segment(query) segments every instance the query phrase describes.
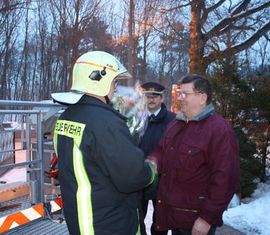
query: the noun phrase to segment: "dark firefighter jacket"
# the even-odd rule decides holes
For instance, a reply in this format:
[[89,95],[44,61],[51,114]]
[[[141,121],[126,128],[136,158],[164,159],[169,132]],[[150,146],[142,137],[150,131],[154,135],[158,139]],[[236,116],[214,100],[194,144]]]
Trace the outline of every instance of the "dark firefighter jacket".
[[158,159],[158,170],[161,175],[160,180],[157,198],[156,211],[156,230],[175,229],[191,229],[196,219],[200,217],[213,226],[222,226],[222,214],[227,207],[233,195],[237,191],[239,184],[239,151],[235,133],[229,124],[219,115],[215,113],[212,105],[208,105],[205,109],[192,120],[187,121],[181,117],[181,113],[170,123],[157,148],[151,154],[150,159]]
[[137,211],[138,195],[137,191],[150,184],[154,179],[155,173],[152,167],[149,163],[144,161],[144,156],[142,151],[135,146],[126,124],[124,118],[110,106],[90,96],[83,96],[79,102],[74,105],[70,105],[60,117],[55,126],[54,143],[59,160],[59,178],[63,202],[64,213],[69,231],[71,235],[135,235],[138,229],[138,218]]

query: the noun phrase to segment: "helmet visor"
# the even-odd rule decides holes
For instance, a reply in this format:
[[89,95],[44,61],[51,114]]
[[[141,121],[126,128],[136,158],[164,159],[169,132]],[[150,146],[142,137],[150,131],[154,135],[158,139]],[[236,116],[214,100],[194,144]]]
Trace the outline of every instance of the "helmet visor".
[[115,81],[116,80],[131,79],[132,77],[132,76],[129,72],[125,70],[126,71],[119,74],[115,77]]

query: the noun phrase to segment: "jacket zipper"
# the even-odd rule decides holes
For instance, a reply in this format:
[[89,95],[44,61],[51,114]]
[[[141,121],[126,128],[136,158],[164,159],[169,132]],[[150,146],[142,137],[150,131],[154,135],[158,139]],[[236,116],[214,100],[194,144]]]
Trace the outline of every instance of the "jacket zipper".
[[198,213],[198,210],[189,209],[181,208],[174,207],[175,210],[187,212]]

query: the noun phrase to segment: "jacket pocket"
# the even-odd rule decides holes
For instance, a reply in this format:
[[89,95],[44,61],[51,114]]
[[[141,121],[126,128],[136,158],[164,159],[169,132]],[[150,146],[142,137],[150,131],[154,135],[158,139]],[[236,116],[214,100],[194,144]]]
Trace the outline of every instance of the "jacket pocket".
[[203,151],[200,148],[182,143],[178,148],[178,166],[184,170],[185,171],[186,170],[189,172],[196,172],[205,164],[205,160]]
[[191,228],[194,222],[198,217],[199,213],[199,208],[189,208],[191,207],[187,205],[179,206],[173,205],[169,205],[167,206],[168,214],[168,219],[167,217],[168,222],[170,225],[170,227],[175,228],[183,227]]

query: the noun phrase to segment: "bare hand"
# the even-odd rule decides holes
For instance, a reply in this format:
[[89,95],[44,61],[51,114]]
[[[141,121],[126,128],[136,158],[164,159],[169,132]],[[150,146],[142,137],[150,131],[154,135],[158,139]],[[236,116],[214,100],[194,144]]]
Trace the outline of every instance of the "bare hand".
[[192,235],[207,235],[210,229],[211,225],[206,222],[206,221],[199,217],[194,223],[192,230]]

